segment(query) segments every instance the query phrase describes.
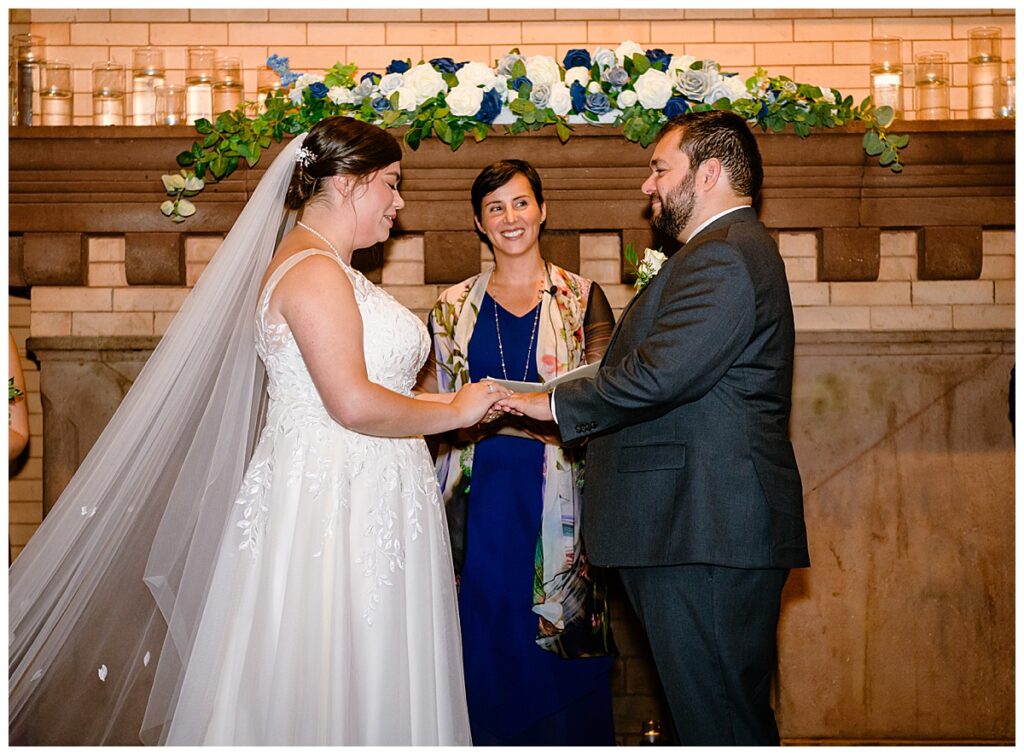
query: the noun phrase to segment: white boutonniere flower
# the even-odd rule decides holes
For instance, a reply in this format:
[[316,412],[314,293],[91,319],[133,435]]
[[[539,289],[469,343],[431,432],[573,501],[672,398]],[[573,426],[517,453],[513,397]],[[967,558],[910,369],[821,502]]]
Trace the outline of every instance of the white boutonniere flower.
[[627,243],[623,255],[635,270],[636,280],[634,286],[635,290],[638,294],[660,271],[668,257],[660,251],[645,247],[643,260],[638,262],[638,257],[631,243]]

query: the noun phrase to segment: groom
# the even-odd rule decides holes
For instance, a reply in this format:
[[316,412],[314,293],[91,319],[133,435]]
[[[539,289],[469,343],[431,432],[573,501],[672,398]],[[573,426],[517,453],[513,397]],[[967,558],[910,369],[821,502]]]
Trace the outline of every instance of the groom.
[[794,342],[793,316],[784,266],[775,245],[751,206],[763,179],[757,144],[745,122],[734,113],[714,111],[682,115],[666,124],[650,161],[652,172],[641,188],[650,198],[655,228],[685,244],[625,308],[596,377],[560,384],[553,394],[520,394],[502,402],[507,410],[557,422],[564,443],[589,438],[582,526],[585,546],[593,564],[618,567],[626,592],[647,633],[680,744],[779,744],[779,734],[769,700],[781,593],[790,568],[809,565],[803,513],[801,481],[788,435]]

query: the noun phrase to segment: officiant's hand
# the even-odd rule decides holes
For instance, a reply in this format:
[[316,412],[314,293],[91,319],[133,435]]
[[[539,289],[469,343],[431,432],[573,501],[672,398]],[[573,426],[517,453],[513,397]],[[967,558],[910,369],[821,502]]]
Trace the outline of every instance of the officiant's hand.
[[458,390],[452,401],[452,406],[459,412],[460,422],[460,427],[470,427],[476,425],[486,418],[495,419],[501,412],[492,407],[498,401],[511,395],[510,391],[491,381],[465,384]]
[[519,416],[526,416],[536,420],[545,421],[552,421],[553,419],[550,407],[550,395],[545,392],[535,392],[533,393],[515,393],[497,402],[494,408]]

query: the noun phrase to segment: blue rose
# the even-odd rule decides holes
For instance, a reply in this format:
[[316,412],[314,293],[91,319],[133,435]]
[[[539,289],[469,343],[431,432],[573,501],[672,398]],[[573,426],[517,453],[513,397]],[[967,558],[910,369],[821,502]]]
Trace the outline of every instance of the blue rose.
[[492,123],[502,110],[502,97],[496,90],[492,89],[484,93],[483,99],[479,110],[474,117],[479,121],[486,123]]
[[[524,85],[529,89],[532,89],[532,82],[527,76],[520,76],[512,79],[508,82],[508,89],[514,91],[519,92]],[[527,94],[528,97],[529,92]]]
[[371,101],[371,105],[376,112],[381,113],[392,108],[389,98],[382,96],[378,96]]
[[571,68],[581,66],[589,69],[592,65],[590,54],[586,49],[570,49],[566,54],[563,60],[563,67],[567,70]]
[[393,59],[386,69],[386,74],[397,73],[402,74],[410,69],[410,64],[403,60]]
[[432,59],[428,62],[441,73],[449,73],[454,74],[457,70],[456,66],[453,59],[449,57],[441,57]]
[[586,106],[586,97],[587,95],[585,87],[578,82],[573,82],[570,88],[570,94],[572,102],[572,107],[575,112],[582,114]]
[[652,67],[662,71],[667,71],[670,62],[671,55],[667,53],[661,48],[648,49],[645,54]]
[[670,119],[684,114],[690,110],[690,103],[683,97],[677,96],[673,96],[667,102],[663,110],[666,116]]
[[309,86],[309,91],[312,97],[316,99],[322,99],[328,94],[328,87],[322,82],[315,82]]
[[609,98],[602,92],[591,93],[586,96],[585,103],[586,109],[597,115],[602,115],[609,112],[612,108]]
[[622,66],[614,66],[605,70],[602,75],[603,79],[614,86],[623,87],[629,80],[629,75]]
[[381,78],[380,74],[371,71],[363,74],[360,79],[360,83],[369,80],[371,84],[375,85],[378,84]]
[[462,61],[455,64],[455,72],[459,71],[461,68],[468,64],[469,61]]

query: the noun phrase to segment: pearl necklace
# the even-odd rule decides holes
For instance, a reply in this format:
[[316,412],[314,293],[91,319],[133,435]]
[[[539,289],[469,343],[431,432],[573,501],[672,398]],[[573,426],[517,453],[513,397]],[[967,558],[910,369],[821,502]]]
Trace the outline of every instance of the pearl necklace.
[[301,221],[297,221],[296,225],[306,230],[314,235],[324,242],[330,249],[338,259],[344,262],[344,260],[342,256],[330,241],[320,233],[311,227]]
[[[537,332],[541,306],[539,301],[535,309],[535,317],[532,329],[530,342],[527,351],[522,382],[526,382],[529,373],[530,361],[530,357]],[[507,381],[509,378],[506,367],[500,330],[498,304],[492,295],[492,303],[494,307],[495,322],[500,362],[504,377]]]

